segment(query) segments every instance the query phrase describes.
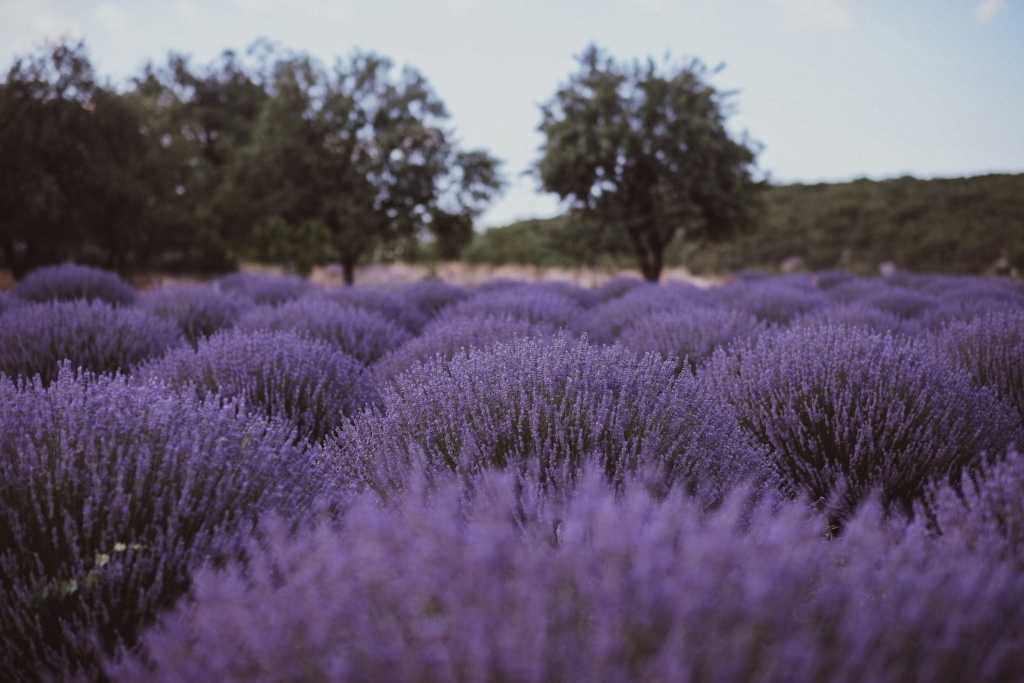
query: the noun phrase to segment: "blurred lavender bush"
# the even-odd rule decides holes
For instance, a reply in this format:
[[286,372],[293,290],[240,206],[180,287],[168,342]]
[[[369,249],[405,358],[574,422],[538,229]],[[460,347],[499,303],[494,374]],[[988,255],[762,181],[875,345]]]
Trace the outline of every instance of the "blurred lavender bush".
[[100,301],[115,305],[130,305],[136,301],[136,295],[131,286],[114,273],[102,269],[70,263],[60,265],[43,267],[31,272],[11,289],[12,295],[29,302],[68,301],[82,300],[89,301]]
[[293,300],[315,289],[314,285],[298,276],[281,277],[263,273],[237,272],[218,278],[211,285],[215,291],[235,294],[248,298],[255,304],[276,305]]
[[238,405],[258,417],[288,419],[297,431],[298,438],[316,442],[340,425],[345,416],[379,400],[375,381],[357,360],[327,343],[289,331],[228,331],[200,340],[197,349],[182,348],[141,369],[138,375],[145,381],[157,380],[184,394],[192,393],[201,398],[213,393],[225,400],[238,401]]
[[260,511],[272,509],[288,520],[306,513],[315,480],[311,456],[290,445],[289,425],[243,420],[233,408],[200,402],[193,397],[170,397],[159,385],[130,383],[125,378],[74,373],[65,365],[57,379],[46,389],[39,380],[18,387],[0,376],[0,679],[14,681],[97,679],[101,659],[135,643],[141,629],[188,590],[191,571],[213,557],[234,553],[237,534],[250,528]]
[[372,364],[388,352],[397,349],[412,337],[405,329],[381,314],[357,308],[346,307],[322,298],[305,298],[275,306],[258,306],[243,316],[237,325],[240,330],[251,331],[259,330],[292,331],[329,343],[366,365]]
[[879,490],[883,504],[908,510],[913,501],[921,499],[928,484],[936,480],[959,481],[962,473],[1004,455],[1009,445],[1024,443],[1019,418],[989,390],[973,388],[970,377],[907,339],[870,333],[858,327],[801,327],[760,337],[719,352],[700,370],[699,379],[713,392],[735,407],[741,424],[768,448],[779,475],[792,491],[825,505],[838,520],[852,513],[873,488]]
[[76,301],[29,304],[11,309],[0,315],[0,372],[12,378],[31,378],[40,374],[44,385],[56,378],[60,361],[68,360],[73,367],[96,372],[128,371],[144,361],[161,355],[183,342],[176,327],[136,307],[115,307],[98,300],[92,302]]
[[710,515],[678,492],[663,500],[633,483],[613,493],[596,477],[584,475],[580,490],[567,501],[540,501],[528,484],[513,477],[483,476],[471,501],[459,485],[444,485],[436,492],[413,491],[384,509],[372,495],[351,507],[339,531],[325,527],[290,538],[271,527],[268,544],[253,548],[254,559],[244,570],[206,571],[196,578],[193,599],[146,636],[149,659],[123,662],[107,670],[119,682],[204,680],[487,681],[545,682],[742,681],[814,682],[821,681],[1015,681],[1024,669],[1024,575],[956,542],[934,537],[922,525],[883,521],[875,504],[851,520],[843,538],[825,542],[821,523],[798,504],[748,510],[742,494],[733,494],[722,508]]
[[174,323],[194,348],[198,341],[219,331],[233,327],[244,312],[255,305],[251,300],[237,293],[220,291],[209,286],[196,286],[168,285],[145,293],[142,298],[142,306],[161,319]]

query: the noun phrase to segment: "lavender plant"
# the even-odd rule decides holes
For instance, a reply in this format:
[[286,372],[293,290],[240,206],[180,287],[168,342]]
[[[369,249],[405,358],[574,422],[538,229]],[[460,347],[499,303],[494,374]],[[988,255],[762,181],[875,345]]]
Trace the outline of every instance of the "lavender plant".
[[593,342],[600,343],[610,343],[618,339],[624,330],[645,319],[654,313],[672,311],[691,310],[696,306],[712,306],[713,303],[707,292],[689,285],[669,285],[661,286],[645,283],[587,312],[582,318],[585,322],[577,325],[577,329],[587,332]]
[[515,339],[535,337],[552,338],[558,331],[555,326],[545,323],[533,323],[506,315],[490,315],[482,317],[442,320],[427,326],[421,335],[407,342],[378,361],[373,368],[379,381],[391,380],[419,363],[426,363],[435,359],[451,360],[456,354],[472,349],[485,349],[501,342],[511,342]]
[[904,510],[921,497],[931,481],[959,481],[962,474],[1004,454],[1013,443],[1024,443],[1018,417],[989,390],[972,387],[970,378],[908,339],[873,334],[856,327],[801,327],[769,335],[717,352],[698,374],[702,384],[736,408],[740,423],[768,448],[779,476],[793,491],[827,506],[838,522],[850,514],[872,489],[878,489],[884,506]]
[[215,291],[240,295],[251,300],[256,304],[271,305],[276,305],[296,299],[314,290],[314,286],[299,276],[275,276],[263,273],[237,272],[219,278],[213,282],[212,286]]
[[114,305],[129,305],[135,302],[136,294],[129,284],[112,272],[92,267],[66,263],[61,265],[42,267],[31,272],[12,289],[12,295],[29,302],[68,301],[80,300],[105,302]]
[[251,300],[237,293],[220,291],[208,286],[194,286],[170,285],[145,293],[142,299],[143,307],[161,319],[174,323],[194,348],[199,340],[216,332],[233,327],[243,313],[254,306]]
[[570,329],[583,310],[574,300],[558,293],[536,285],[521,285],[492,291],[477,292],[476,295],[445,310],[437,320],[449,321],[459,318],[480,318],[488,316],[508,316],[531,323],[551,325],[559,329]]
[[322,298],[306,298],[274,306],[258,306],[244,315],[238,323],[238,329],[247,331],[262,330],[294,331],[329,343],[366,365],[374,363],[385,354],[399,347],[410,339],[411,335],[403,328],[380,314],[356,308],[346,307]]
[[0,316],[5,312],[23,304],[22,300],[6,292],[0,291]]
[[[1024,669],[1024,577],[1002,564],[930,536],[919,526],[883,524],[873,507],[852,520],[845,537],[825,543],[819,522],[794,503],[774,512],[766,505],[747,515],[738,495],[710,516],[681,494],[661,500],[634,484],[615,494],[590,477],[569,501],[531,506],[524,482],[485,478],[469,502],[460,486],[450,484],[427,496],[415,492],[384,508],[371,496],[350,509],[340,530],[324,528],[292,538],[272,530],[246,570],[206,571],[196,578],[193,599],[146,637],[150,662],[126,661],[107,669],[115,681],[272,680],[590,682],[680,681],[767,682],[866,681],[1015,681]],[[523,506],[539,511],[523,522]]]
[[650,283],[642,279],[633,277],[625,277],[619,276],[607,282],[597,289],[595,293],[600,301],[606,303],[611,300],[618,298],[637,288],[644,286],[649,286]]
[[923,333],[920,322],[902,319],[893,314],[863,303],[851,303],[826,306],[795,317],[790,323],[791,327],[803,326],[810,327],[833,326],[849,326],[858,327],[874,333],[900,335],[914,337]]
[[18,386],[0,376],[0,681],[101,679],[100,661],[135,644],[141,629],[188,591],[192,571],[216,556],[225,559],[241,547],[238,535],[251,528],[261,511],[273,510],[285,519],[294,519],[309,505],[316,481],[312,456],[291,445],[289,425],[244,420],[234,409],[187,397],[171,397],[159,385],[130,383],[123,377],[74,374],[66,364],[48,389],[38,380]]
[[405,302],[418,310],[428,319],[432,319],[444,308],[469,298],[470,294],[465,288],[447,283],[440,280],[424,280],[405,286],[400,291],[400,295]]
[[779,279],[748,282],[735,282],[715,289],[710,292],[713,301],[719,305],[748,312],[764,322],[785,325],[797,316],[827,306],[830,300],[825,293],[810,286],[808,282],[786,282]]
[[638,354],[652,352],[676,360],[676,371],[681,372],[684,368],[692,372],[716,350],[736,340],[743,340],[757,337],[767,329],[766,325],[758,321],[753,315],[740,311],[699,306],[694,306],[687,309],[654,312],[635,322],[623,331],[619,338],[624,347]]
[[1024,309],[1017,311],[994,311],[968,321],[954,321],[944,326],[931,340],[934,352],[948,359],[958,368],[968,373],[977,387],[989,387],[1001,399],[1013,406],[1024,425]]
[[12,378],[31,378],[38,375],[44,384],[48,384],[57,376],[59,363],[67,359],[73,367],[98,372],[129,371],[144,361],[159,356],[183,342],[173,325],[135,307],[114,307],[99,300],[91,302],[77,301],[30,304],[9,310],[0,317],[0,372]]
[[378,400],[375,380],[357,360],[327,343],[288,331],[227,331],[199,341],[197,349],[182,348],[141,369],[138,374],[146,381],[162,381],[181,394],[193,394],[202,399],[213,393],[223,400],[236,401],[254,415],[289,420],[297,431],[298,438],[316,442],[340,425],[344,417]]
[[351,307],[378,313],[401,326],[413,335],[418,335],[428,321],[428,315],[421,311],[418,305],[406,300],[400,293],[379,288],[358,286],[356,287],[336,287],[326,288],[314,294],[344,306]]
[[675,375],[675,364],[650,355],[641,359],[619,346],[597,348],[560,337],[552,341],[524,339],[455,355],[451,360],[415,366],[381,389],[385,412],[366,412],[346,426],[326,452],[348,480],[366,482],[382,491],[401,485],[410,467],[470,474],[488,467],[535,468],[540,480],[557,487],[570,482],[585,462],[597,462],[611,482],[641,468],[656,468],[661,486],[680,486],[713,502],[737,482],[765,477],[763,454],[750,447],[729,410],[703,390],[690,374]]

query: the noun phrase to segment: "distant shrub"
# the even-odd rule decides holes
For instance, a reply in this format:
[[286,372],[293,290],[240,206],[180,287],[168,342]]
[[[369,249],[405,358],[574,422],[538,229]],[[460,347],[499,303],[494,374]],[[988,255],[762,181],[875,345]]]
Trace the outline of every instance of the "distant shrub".
[[6,292],[0,292],[0,315],[3,315],[4,311],[10,310],[23,304],[23,301]]
[[690,285],[657,285],[646,283],[631,289],[622,295],[592,309],[585,314],[586,329],[592,341],[600,343],[613,341],[619,338],[623,331],[655,313],[680,310],[690,310],[697,306],[709,306],[714,304],[707,292]]
[[904,320],[893,314],[863,303],[851,303],[826,306],[798,316],[791,320],[790,326],[822,327],[833,326],[848,326],[861,328],[871,332],[884,334],[889,333],[910,336],[916,336],[923,331],[917,321]]
[[227,331],[199,341],[197,349],[183,348],[140,370],[140,378],[165,382],[180,393],[192,393],[201,398],[213,393],[226,400],[234,400],[257,415],[288,420],[295,427],[299,438],[318,441],[340,424],[344,417],[378,400],[375,382],[358,361],[328,343],[291,332],[257,331],[253,332]]
[[317,298],[306,298],[274,307],[258,306],[242,317],[238,324],[239,329],[249,331],[261,330],[292,331],[325,341],[353,357],[365,365],[372,364],[385,354],[399,347],[412,337],[403,327],[380,314],[360,309],[343,306],[328,300]]
[[355,286],[353,287],[331,287],[322,289],[311,296],[322,297],[342,305],[378,313],[401,326],[413,335],[419,334],[429,320],[429,316],[420,310],[419,304],[405,298],[399,292],[372,287]]
[[460,318],[480,318],[490,316],[506,316],[531,323],[551,325],[559,329],[570,329],[583,310],[575,301],[563,295],[535,285],[521,285],[497,290],[479,292],[474,296],[447,309],[439,316],[438,320],[451,321]]
[[813,282],[820,288],[827,291],[847,283],[855,281],[859,279],[855,274],[845,270],[833,269],[816,271],[812,276]]
[[586,309],[594,306],[601,302],[599,298],[593,291],[568,282],[550,281],[546,281],[537,283],[533,286],[543,290],[555,293],[565,297],[573,301],[582,308]]
[[768,329],[752,315],[741,311],[694,306],[687,309],[655,312],[641,318],[623,331],[619,338],[624,347],[640,355],[650,352],[676,359],[677,373],[685,368],[692,371],[716,350],[735,340],[754,338]]
[[419,337],[414,338],[381,359],[374,367],[374,372],[381,381],[390,380],[417,364],[429,362],[439,356],[448,361],[463,350],[488,348],[499,342],[511,342],[514,338],[543,337],[552,337],[559,331],[555,326],[547,323],[535,323],[505,315],[492,315],[473,318],[454,318],[450,320],[442,320],[427,326]]
[[787,324],[797,316],[829,305],[829,299],[826,294],[809,286],[783,282],[775,279],[734,283],[710,290],[711,299],[719,305],[748,312],[767,323]]
[[264,273],[236,272],[219,278],[213,281],[212,286],[216,291],[241,295],[252,300],[255,304],[276,305],[299,298],[302,295],[314,290],[315,286],[299,276],[275,276]]
[[12,295],[29,302],[68,301],[80,300],[105,302],[114,305],[129,305],[135,303],[136,295],[131,286],[114,273],[93,267],[66,263],[61,265],[42,267],[31,272],[11,290]]
[[894,287],[883,289],[859,298],[859,302],[874,307],[891,314],[903,320],[908,320],[920,318],[939,306],[939,300],[927,293]]
[[719,352],[702,368],[699,377],[712,391],[735,406],[741,424],[768,448],[779,475],[795,492],[825,504],[838,519],[849,515],[872,489],[879,489],[883,505],[906,509],[922,496],[928,483],[941,480],[958,482],[962,473],[1002,455],[1010,445],[1023,439],[1018,418],[989,391],[972,388],[969,378],[910,340],[873,334],[855,327],[798,328],[734,346],[727,352]]
[[135,644],[141,629],[188,591],[192,570],[217,557],[223,560],[242,546],[235,537],[249,529],[264,509],[290,519],[306,513],[314,481],[311,457],[290,445],[288,426],[245,421],[234,410],[186,397],[170,397],[159,386],[130,384],[125,378],[72,373],[67,366],[47,389],[37,381],[20,387],[0,376],[0,625],[0,679],[13,681],[98,679],[101,660]]
[[428,320],[435,317],[442,309],[470,297],[470,293],[465,288],[447,283],[439,280],[423,280],[401,288],[400,294],[404,301],[420,311]]
[[487,494],[467,503],[461,487],[447,485],[429,496],[407,496],[386,509],[372,496],[352,507],[341,530],[323,529],[293,537],[271,531],[248,567],[204,572],[196,579],[193,599],[146,636],[150,667],[137,660],[107,670],[120,683],[194,680],[267,681],[272,680],[592,682],[690,681],[815,683],[819,681],[1016,681],[1024,667],[1024,576],[982,556],[932,538],[919,526],[884,527],[870,509],[853,521],[845,537],[823,542],[820,523],[793,504],[776,513],[759,507],[748,520],[735,500],[711,516],[681,495],[661,501],[635,485],[616,495],[587,480],[581,492],[565,504],[548,506],[539,517],[522,522],[527,495],[517,492],[521,482],[480,483]]
[[595,292],[601,302],[606,302],[620,297],[635,289],[646,285],[651,286],[648,282],[639,278],[620,276],[608,281]]
[[236,293],[219,291],[207,286],[192,286],[170,285],[144,293],[142,301],[143,307],[161,319],[174,323],[194,347],[201,338],[209,336],[219,331],[233,327],[243,313],[254,305],[251,300]]
[[596,462],[613,482],[641,468],[656,470],[663,485],[680,485],[711,500],[720,498],[730,486],[763,473],[763,455],[749,446],[729,410],[705,392],[688,373],[676,377],[673,363],[651,356],[640,359],[621,347],[594,348],[583,342],[571,345],[564,337],[553,341],[525,339],[456,355],[449,361],[414,367],[382,388],[384,410],[362,414],[342,431],[328,454],[348,476],[370,482],[381,490],[400,484],[410,466],[472,473],[486,467],[535,468],[540,479],[560,486],[562,476],[571,478],[587,462]]
[[975,385],[987,387],[994,391],[998,397],[1013,406],[1024,425],[1024,310],[991,312],[970,321],[955,321],[942,328],[932,339],[935,352],[947,358],[960,369],[969,373]]
[[174,326],[140,309],[132,307],[114,307],[101,301],[71,301],[29,304],[7,311],[0,319],[0,372],[12,377],[30,378],[38,374],[46,385],[57,377],[59,361],[68,360],[73,367],[96,372],[129,371],[145,360],[159,356],[182,341]]

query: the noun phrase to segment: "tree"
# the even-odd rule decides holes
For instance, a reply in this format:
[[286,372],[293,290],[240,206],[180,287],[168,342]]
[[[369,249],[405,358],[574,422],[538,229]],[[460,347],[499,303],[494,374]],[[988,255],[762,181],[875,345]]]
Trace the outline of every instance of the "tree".
[[759,184],[751,176],[756,151],[752,142],[732,139],[724,127],[728,94],[719,92],[707,83],[708,70],[698,59],[662,74],[653,61],[620,65],[595,46],[590,46],[579,59],[581,69],[542,107],[543,121],[539,129],[547,138],[535,169],[545,190],[555,192],[594,229],[627,235],[645,278],[656,282],[660,276],[666,247],[681,231],[686,239],[719,241],[753,229]]
[[136,111],[118,93],[97,83],[82,43],[75,45],[59,44],[32,57],[16,59],[0,88],[0,252],[4,264],[19,278],[33,268],[70,259],[91,261],[124,273],[138,264],[139,255],[145,250],[146,233],[141,227],[149,193],[138,172],[145,152]]
[[[270,97],[263,105],[250,145],[236,153],[231,183],[239,194],[240,221],[255,226],[260,257],[302,252],[306,259],[291,264],[300,268],[335,258],[341,263],[346,284],[352,284],[356,262],[372,247],[393,247],[405,240],[430,234],[437,240],[440,252],[455,253],[472,235],[472,220],[501,188],[497,161],[483,151],[460,151],[440,124],[448,117],[443,104],[434,94],[421,74],[409,68],[393,79],[390,61],[376,55],[357,53],[347,61],[339,60],[330,74],[306,55],[289,55],[274,62],[269,78]],[[295,244],[281,244],[282,238]]]

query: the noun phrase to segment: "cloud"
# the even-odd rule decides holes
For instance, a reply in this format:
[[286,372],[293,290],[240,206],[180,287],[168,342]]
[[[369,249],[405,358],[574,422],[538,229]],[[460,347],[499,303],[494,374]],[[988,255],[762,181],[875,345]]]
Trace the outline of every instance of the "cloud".
[[986,23],[992,19],[997,15],[1009,9],[1006,0],[984,0],[975,7],[973,15],[974,20],[978,23],[982,24]]
[[117,4],[110,2],[105,2],[98,5],[93,14],[93,19],[109,32],[116,34],[124,33],[128,26],[128,17],[125,11]]
[[668,4],[667,0],[629,0],[631,4],[638,6],[642,8],[656,13],[660,13],[665,10]]
[[81,36],[82,32],[79,23],[61,13],[57,8],[54,0],[1,0],[0,5],[0,50],[19,52],[35,47],[40,41],[54,41],[66,36],[71,37]]
[[480,3],[479,0],[444,0],[444,3],[450,11],[456,14],[462,14],[467,12]]
[[856,24],[853,12],[846,0],[766,0],[769,4],[781,9],[787,21],[800,28],[811,27],[821,27],[839,29],[847,29],[854,28]]

